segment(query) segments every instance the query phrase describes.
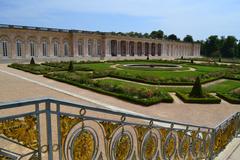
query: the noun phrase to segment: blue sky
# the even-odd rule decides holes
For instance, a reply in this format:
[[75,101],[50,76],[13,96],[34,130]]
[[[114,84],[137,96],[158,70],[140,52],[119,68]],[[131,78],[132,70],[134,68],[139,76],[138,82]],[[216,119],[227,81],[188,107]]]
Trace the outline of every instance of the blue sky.
[[232,35],[240,39],[240,0],[0,0],[0,24],[14,24],[36,26],[86,30],[97,31],[104,31],[108,32],[112,31],[121,32],[128,32],[132,31],[141,32],[149,32],[160,29],[164,31],[167,34],[175,34],[181,38],[188,34],[192,35],[194,39],[205,39],[210,35],[217,35],[221,36]]

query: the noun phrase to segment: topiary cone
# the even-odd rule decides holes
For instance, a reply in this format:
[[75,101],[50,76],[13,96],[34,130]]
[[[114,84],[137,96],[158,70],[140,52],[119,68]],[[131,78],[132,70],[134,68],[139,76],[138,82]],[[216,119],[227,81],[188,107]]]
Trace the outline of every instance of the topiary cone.
[[202,90],[201,81],[200,83],[200,79],[201,78],[197,77],[193,86],[192,91],[191,91],[189,96],[191,97],[200,98],[204,97]]
[[30,64],[34,65],[35,63],[34,58],[32,56],[30,63]]
[[74,70],[73,66],[73,62],[71,61],[70,61],[68,69],[69,72],[73,72]]

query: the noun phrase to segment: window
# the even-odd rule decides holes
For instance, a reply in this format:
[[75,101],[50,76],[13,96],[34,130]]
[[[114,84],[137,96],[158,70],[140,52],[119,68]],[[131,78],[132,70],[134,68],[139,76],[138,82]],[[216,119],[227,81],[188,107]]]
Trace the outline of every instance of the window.
[[101,55],[101,41],[98,41],[97,44],[97,53],[100,57]]
[[59,43],[58,42],[54,42],[54,56],[58,56],[59,54],[58,55],[59,51]]
[[67,56],[68,56],[68,43],[66,41],[64,44],[64,55]]
[[43,56],[47,56],[47,42],[43,42],[42,46]]
[[30,41],[30,54],[32,57],[35,56],[35,45],[33,41]]
[[7,41],[3,41],[2,43],[3,53],[3,57],[7,57],[8,55]]
[[79,56],[83,56],[83,41],[79,41],[78,44],[78,54]]
[[92,51],[93,51],[92,47],[93,45],[92,40],[89,40],[88,43],[88,55],[91,55],[89,56],[93,55]]
[[22,42],[19,40],[17,40],[16,45],[16,49],[17,55],[18,57],[22,56]]

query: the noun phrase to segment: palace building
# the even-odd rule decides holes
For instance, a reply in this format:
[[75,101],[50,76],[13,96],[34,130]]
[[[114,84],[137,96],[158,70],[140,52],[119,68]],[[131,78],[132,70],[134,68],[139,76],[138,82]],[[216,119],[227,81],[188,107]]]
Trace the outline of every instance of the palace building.
[[22,62],[29,61],[33,57],[38,61],[50,61],[73,60],[79,61],[84,60],[91,60],[95,61],[100,60],[114,60],[137,59],[145,59],[149,56],[149,59],[173,58],[186,57],[200,57],[200,43],[189,43],[166,40],[167,39],[160,39],[142,38],[118,35],[104,32],[95,32],[76,30],[71,30],[52,28],[32,27],[28,26],[10,25],[0,25],[0,62],[4,63],[13,62]]

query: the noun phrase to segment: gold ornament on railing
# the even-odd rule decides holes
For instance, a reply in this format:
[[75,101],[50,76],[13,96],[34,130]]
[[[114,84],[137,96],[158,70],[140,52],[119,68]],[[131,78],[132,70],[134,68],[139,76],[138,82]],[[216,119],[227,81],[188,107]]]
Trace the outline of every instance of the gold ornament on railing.
[[115,152],[115,156],[116,160],[125,160],[127,159],[129,154],[131,150],[131,141],[129,135],[125,134],[124,134],[116,141]]
[[19,142],[28,147],[33,149],[37,149],[38,145],[37,140],[37,135],[36,122],[36,118],[32,116],[25,116],[23,120],[17,119],[9,120],[0,122],[0,127],[1,129],[0,134],[2,134],[9,138],[13,139]]
[[164,144],[166,146],[162,146],[165,148],[165,156],[168,160],[169,159],[174,155],[176,148],[176,141],[175,137],[176,139],[175,135],[174,135],[171,133],[169,133]]
[[12,159],[2,155],[0,155],[0,160],[12,160]]
[[215,154],[216,154],[222,151],[226,146],[233,138],[234,137],[237,130],[237,123],[238,119],[236,118],[233,119],[228,122],[217,131],[215,138],[214,150]]
[[99,123],[103,125],[101,126],[103,126],[106,133],[106,139],[109,140],[110,140],[111,137],[113,132],[114,132],[114,130],[118,128],[120,125],[120,124],[109,122],[101,122]]
[[64,144],[64,140],[65,142],[66,136],[67,136],[69,131],[70,131],[72,127],[81,121],[80,119],[76,118],[71,118],[66,116],[62,116],[60,117],[61,129],[62,145],[63,146]]
[[75,140],[73,144],[73,152],[74,160],[91,160],[93,156],[94,152],[95,143],[93,135],[88,131],[84,130],[82,130]]
[[144,156],[146,160],[152,160],[156,152],[157,148],[157,140],[154,136],[150,134],[146,140],[144,148],[146,148],[142,151],[144,151]]
[[190,140],[189,136],[185,134],[187,133],[184,131],[179,131],[177,132],[178,134],[178,138],[180,143],[179,146],[179,152],[180,152],[179,154],[181,158],[185,159],[185,157],[189,156]]
[[140,126],[136,126],[134,127],[137,133],[138,143],[139,141],[140,145],[143,140],[144,135],[147,133],[148,129],[147,127]]

